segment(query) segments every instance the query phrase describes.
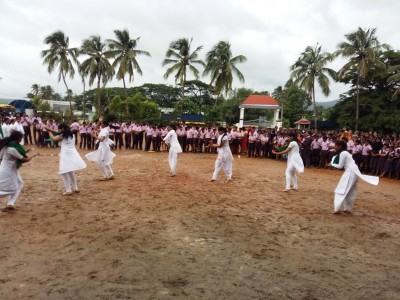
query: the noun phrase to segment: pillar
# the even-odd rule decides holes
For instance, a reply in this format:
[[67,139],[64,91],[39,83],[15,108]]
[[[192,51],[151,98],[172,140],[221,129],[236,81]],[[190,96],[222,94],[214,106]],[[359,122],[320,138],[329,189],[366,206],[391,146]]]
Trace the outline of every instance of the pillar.
[[244,112],[245,108],[241,107],[243,108],[240,108],[240,114],[239,127],[242,128],[244,124]]

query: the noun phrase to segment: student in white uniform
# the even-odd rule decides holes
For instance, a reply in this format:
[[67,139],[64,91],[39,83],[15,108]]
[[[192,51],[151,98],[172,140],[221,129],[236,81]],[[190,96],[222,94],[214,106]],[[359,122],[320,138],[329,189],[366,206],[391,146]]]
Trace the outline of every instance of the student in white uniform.
[[167,126],[168,133],[167,134],[163,140],[168,146],[169,144],[169,152],[168,159],[170,167],[171,172],[171,176],[176,176],[176,169],[177,165],[178,153],[182,153],[182,149],[179,143],[177,135],[175,131],[176,128],[175,125],[170,125],[172,126]]
[[[61,174],[64,184],[66,190],[62,195],[72,195],[71,184],[74,193],[79,193],[75,171],[80,170],[86,168],[86,164],[80,156],[75,147],[75,135],[72,131],[70,126],[63,123],[58,126],[58,132],[46,126],[45,127],[46,130],[49,131],[49,135],[52,141],[59,142],[61,141],[61,146],[59,166],[59,173]],[[55,132],[59,135],[54,135]]]
[[218,153],[217,158],[215,162],[215,169],[211,181],[213,182],[217,180],[218,173],[222,168],[228,181],[232,181],[232,166],[233,156],[230,149],[229,144],[227,133],[225,128],[219,126],[218,130],[219,136],[216,144],[211,145],[212,148],[216,148]]
[[9,117],[5,117],[3,120],[3,124],[0,126],[2,126],[3,138],[9,137],[11,133],[10,122],[10,121]]
[[[11,133],[15,131],[19,131],[20,132],[24,135],[25,135],[24,129],[21,123],[21,118],[20,116],[16,116],[15,122],[10,126]],[[20,143],[22,145],[24,145],[24,139],[22,139]]]
[[15,203],[23,187],[23,182],[18,170],[22,165],[22,163],[26,163],[39,154],[35,154],[29,157],[25,154],[30,151],[25,149],[19,144],[23,138],[23,134],[18,131],[14,131],[9,137],[5,138],[0,141],[0,162],[1,160],[0,169],[0,198],[9,196],[9,198],[6,207],[3,211],[11,211],[15,210]]
[[100,180],[109,180],[114,179],[114,174],[110,165],[113,163],[113,159],[116,155],[111,151],[111,147],[114,143],[109,137],[109,131],[108,122],[104,121],[100,117],[97,127],[102,126],[99,134],[92,133],[92,137],[94,137],[99,145],[97,150],[93,152],[89,153],[85,155],[88,160],[98,163],[102,171],[104,177]]
[[346,142],[342,140],[338,140],[335,144],[335,148],[338,154],[333,157],[332,160],[331,165],[336,168],[340,169],[344,168],[345,170],[335,190],[334,207],[334,213],[338,214],[342,205],[345,213],[351,213],[354,204],[356,199],[358,178],[360,178],[366,182],[374,185],[378,185],[379,181],[379,177],[373,176],[362,175],[352,156],[347,150],[347,146]]
[[297,177],[296,173],[304,173],[304,166],[302,158],[301,159],[299,144],[298,145],[296,134],[292,132],[288,134],[288,139],[289,143],[287,148],[281,152],[277,152],[273,151],[274,154],[279,155],[288,153],[287,168],[285,173],[286,179],[286,187],[283,191],[288,193],[291,189],[291,182],[293,182],[293,190],[298,190],[298,184]]

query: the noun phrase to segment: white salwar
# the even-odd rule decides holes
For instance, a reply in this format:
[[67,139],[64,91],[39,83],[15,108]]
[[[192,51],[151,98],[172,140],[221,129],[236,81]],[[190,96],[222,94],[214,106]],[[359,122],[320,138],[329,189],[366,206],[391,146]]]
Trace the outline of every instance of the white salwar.
[[85,155],[88,160],[98,163],[102,171],[104,178],[110,178],[114,176],[113,172],[110,165],[113,163],[113,159],[116,155],[112,152],[110,147],[115,143],[109,138],[109,128],[104,126],[101,130],[98,136],[99,138],[104,137],[104,141],[99,141],[99,146],[97,150],[93,152],[89,153]]
[[77,179],[76,178],[75,171],[80,170],[86,168],[86,164],[80,156],[75,147],[75,138],[74,136],[71,138],[63,138],[61,142],[61,146],[59,166],[59,173],[61,174],[65,187],[67,193],[71,193],[71,184],[75,191],[78,191]]
[[354,205],[357,193],[357,187],[358,179],[360,178],[364,181],[370,184],[378,185],[379,181],[379,177],[374,176],[370,176],[361,174],[357,165],[356,165],[352,156],[349,152],[344,151],[339,154],[339,160],[338,164],[334,163],[336,157],[335,155],[332,159],[331,165],[336,168],[340,169],[344,168],[345,170],[335,190],[334,207],[334,212],[339,212],[340,208],[343,204],[344,211],[351,212],[353,205]]
[[293,183],[293,187],[294,189],[298,189],[298,184],[297,177],[296,173],[303,173],[304,171],[304,166],[302,158],[301,158],[299,146],[297,142],[293,141],[288,144],[288,149],[292,149],[288,152],[287,167],[287,168],[285,172],[286,180],[286,190],[290,190],[291,186],[291,182]]
[[172,128],[168,133],[163,140],[168,144],[169,144],[169,152],[168,159],[171,172],[171,175],[174,176],[176,175],[177,161],[179,152],[180,153],[182,153],[182,149],[179,143],[176,132]]
[[23,159],[23,156],[14,148],[5,146],[0,153],[0,158],[1,162],[0,167],[0,197],[4,197],[9,196],[7,204],[9,206],[14,206],[17,199],[22,190],[23,186],[23,182],[16,165],[17,161]]
[[215,168],[214,172],[212,176],[212,180],[216,180],[219,172],[222,168],[224,172],[227,179],[227,180],[231,180],[232,176],[232,166],[233,156],[230,149],[229,145],[228,136],[225,134],[218,136],[217,145],[221,145],[222,141],[226,141],[225,142],[223,146],[218,148],[217,151],[218,153],[217,158],[215,162]]

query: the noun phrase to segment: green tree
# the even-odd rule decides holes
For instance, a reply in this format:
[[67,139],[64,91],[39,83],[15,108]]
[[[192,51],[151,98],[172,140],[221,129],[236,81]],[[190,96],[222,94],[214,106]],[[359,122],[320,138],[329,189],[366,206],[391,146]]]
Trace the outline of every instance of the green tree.
[[217,104],[218,98],[224,91],[227,96],[228,91],[232,91],[233,74],[235,74],[242,83],[245,80],[243,75],[236,66],[236,64],[245,62],[247,60],[245,56],[241,55],[233,57],[230,42],[221,41],[213,47],[206,55],[206,66],[203,75],[210,75],[211,79],[210,84],[215,86],[215,95],[217,96],[214,104],[214,108]]
[[[117,69],[116,74],[116,78],[123,81],[124,88],[125,92],[125,99],[129,96],[126,87],[125,76],[129,74],[128,81],[132,82],[134,78],[134,69],[140,75],[144,74],[143,73],[136,58],[139,55],[151,56],[149,52],[141,50],[136,49],[139,37],[135,39],[131,39],[128,29],[121,30],[113,30],[116,37],[116,40],[111,39],[107,41],[110,49],[108,53],[115,59],[112,65],[114,69]],[[126,113],[129,114],[129,107],[126,101]]]
[[168,85],[162,84],[145,84],[138,88],[143,95],[148,99],[156,103],[161,107],[170,108],[174,107],[176,102],[178,102],[179,98],[179,94],[180,92],[179,88]]
[[394,51],[390,50],[385,53],[385,54],[389,55],[392,59],[393,55],[395,58],[390,60],[390,62],[385,62],[388,66],[388,71],[389,77],[387,80],[393,90],[392,99],[396,100],[400,99],[400,64],[399,60],[395,59],[398,57],[400,58],[400,51]]
[[47,86],[41,86],[39,92],[40,96],[42,99],[51,100],[53,99],[54,91],[54,89],[49,85],[45,85]]
[[96,79],[97,81],[97,114],[101,115],[102,112],[101,107],[101,93],[100,88],[101,82],[105,86],[107,82],[111,80],[114,74],[114,70],[109,60],[112,57],[110,53],[106,51],[107,49],[107,43],[101,41],[101,36],[94,35],[89,38],[84,40],[82,44],[79,53],[85,55],[89,57],[81,63],[81,67],[83,74],[87,75],[89,79],[89,85],[92,86]]
[[376,28],[365,30],[359,27],[357,31],[345,35],[346,41],[338,44],[338,49],[335,54],[335,55],[350,59],[339,71],[339,78],[341,79],[350,72],[356,71],[356,98],[355,131],[358,131],[359,112],[360,100],[359,101],[360,80],[365,79],[371,67],[376,67],[385,68],[385,64],[376,58],[377,53],[381,48],[387,49],[391,48],[385,44],[381,45],[376,35]]
[[318,117],[315,96],[315,87],[316,82],[326,97],[331,93],[329,86],[330,82],[328,76],[334,79],[336,78],[336,72],[325,66],[334,59],[330,53],[322,52],[322,46],[317,44],[314,49],[310,46],[306,47],[305,51],[300,54],[300,56],[294,64],[290,68],[291,72],[291,77],[294,81],[294,82],[307,91],[309,99],[311,99],[313,104],[314,124],[315,130],[317,127],[317,119]]
[[[183,105],[184,93],[184,87],[186,82],[187,74],[187,67],[191,71],[196,79],[200,78],[199,77],[199,72],[195,65],[199,65],[204,66],[204,62],[198,58],[199,52],[204,46],[199,46],[191,53],[191,44],[193,39],[181,38],[181,39],[171,42],[165,56],[167,57],[162,61],[162,66],[171,65],[164,74],[164,78],[167,79],[171,74],[175,72],[175,82],[180,84],[182,96],[181,94],[182,105]],[[182,114],[182,108],[180,113]]]
[[[43,64],[47,65],[48,72],[51,74],[55,68],[58,68],[58,81],[63,80],[65,86],[67,91],[69,90],[65,77],[69,75],[72,80],[75,73],[74,64],[78,64],[77,58],[78,54],[78,48],[69,48],[69,38],[61,31],[57,31],[52,34],[48,36],[44,39],[44,43],[50,47],[50,48],[41,52],[41,55],[43,59]],[[70,106],[70,114],[72,119],[73,114],[72,101],[72,97],[68,98]]]
[[305,108],[307,104],[308,98],[307,92],[300,88],[295,84],[290,81],[288,86],[286,84],[284,88],[280,86],[274,90],[273,94],[272,94],[275,99],[279,102],[282,107],[283,116],[284,120],[288,120],[289,126],[293,126],[295,121],[301,118],[306,113]]
[[40,88],[40,85],[36,84],[33,84],[31,88],[31,93],[32,93],[34,97],[38,96]]

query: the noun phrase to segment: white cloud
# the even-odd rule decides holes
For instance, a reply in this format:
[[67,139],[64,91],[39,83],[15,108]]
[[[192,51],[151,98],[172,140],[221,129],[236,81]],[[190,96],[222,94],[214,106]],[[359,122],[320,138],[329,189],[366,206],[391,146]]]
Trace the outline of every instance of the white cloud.
[[[22,97],[29,92],[32,84],[52,85],[59,94],[65,95],[65,88],[62,83],[57,83],[57,71],[50,75],[42,64],[40,51],[47,48],[43,41],[46,36],[59,29],[70,37],[70,45],[79,47],[83,39],[95,34],[105,39],[114,37],[113,30],[127,28],[133,37],[140,37],[138,49],[149,51],[153,57],[138,57],[144,76],[135,75],[134,85],[140,85],[144,83],[174,83],[173,75],[167,81],[162,78],[166,70],[160,65],[170,42],[181,37],[193,37],[193,46],[204,45],[203,50],[199,53],[203,57],[219,40],[225,40],[231,43],[234,55],[244,54],[249,61],[238,66],[247,80],[243,85],[235,80],[235,87],[245,86],[259,91],[266,90],[272,91],[279,85],[284,85],[290,76],[289,67],[306,47],[318,43],[322,44],[325,51],[334,51],[338,43],[344,39],[344,35],[359,28],[378,28],[377,35],[381,42],[391,44],[396,50],[400,45],[400,33],[394,25],[400,6],[399,1],[347,0],[284,0],[280,1],[244,0],[140,0],[130,1],[116,0],[112,1],[42,0],[33,1],[25,0],[2,0],[0,4],[0,58],[0,97]],[[327,98],[317,93],[318,101],[336,100],[347,88],[341,84],[332,83],[332,95]],[[80,93],[82,89],[81,80],[77,77],[68,83],[75,93]],[[331,67],[338,69],[344,61],[336,61]],[[114,81],[108,86],[122,86],[121,82]]]

